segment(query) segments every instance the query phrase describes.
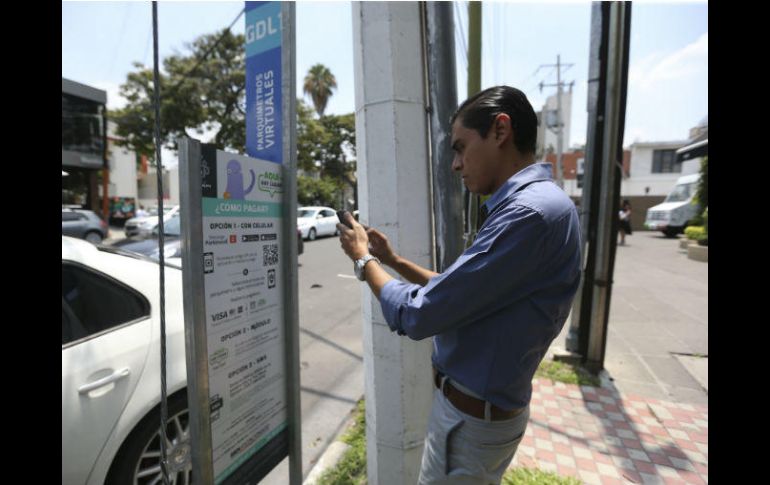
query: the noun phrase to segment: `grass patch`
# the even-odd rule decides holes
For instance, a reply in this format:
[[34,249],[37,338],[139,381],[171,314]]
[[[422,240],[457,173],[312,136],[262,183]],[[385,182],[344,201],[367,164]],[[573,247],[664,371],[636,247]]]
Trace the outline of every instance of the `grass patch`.
[[[358,402],[354,415],[354,423],[340,440],[351,446],[335,467],[325,472],[318,480],[318,485],[363,485],[367,484],[366,467],[365,409],[364,399]],[[572,477],[563,477],[553,473],[538,470],[523,468],[518,468],[507,471],[503,477],[502,485],[581,485],[580,481]]]
[[334,468],[325,471],[318,481],[318,485],[359,485],[367,483],[366,468],[365,410],[364,401],[362,398],[358,403],[354,415],[354,423],[340,440],[351,446]]
[[516,468],[506,472],[503,477],[502,484],[505,485],[582,485],[581,481],[573,477],[566,477],[560,476],[554,473],[539,470],[524,468]]
[[600,387],[600,379],[585,369],[579,366],[575,366],[564,362],[553,361],[545,359],[541,362],[535,374],[535,377],[546,378],[554,381],[587,386]]

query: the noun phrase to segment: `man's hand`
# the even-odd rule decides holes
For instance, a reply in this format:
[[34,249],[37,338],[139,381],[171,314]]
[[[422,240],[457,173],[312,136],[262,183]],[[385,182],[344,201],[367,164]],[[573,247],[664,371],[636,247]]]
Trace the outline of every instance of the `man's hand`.
[[371,254],[379,259],[384,264],[393,267],[396,260],[397,256],[389,243],[387,236],[375,229],[369,228],[366,232],[368,236]]
[[357,222],[349,212],[344,215],[345,219],[352,226],[352,230],[340,222],[336,226],[340,234],[340,238],[341,246],[346,254],[354,261],[370,253],[369,248],[369,239],[366,231],[362,225]]

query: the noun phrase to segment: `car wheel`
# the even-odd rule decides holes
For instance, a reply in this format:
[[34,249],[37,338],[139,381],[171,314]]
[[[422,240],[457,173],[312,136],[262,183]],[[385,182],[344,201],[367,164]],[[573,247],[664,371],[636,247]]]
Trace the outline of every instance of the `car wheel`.
[[316,230],[313,228],[311,228],[308,233],[308,240],[312,241],[316,239]]
[[103,238],[101,234],[97,232],[93,231],[89,232],[85,235],[85,240],[93,244],[99,244],[102,242]]
[[[109,485],[140,485],[162,483],[162,477],[160,465],[160,430],[158,426],[160,419],[160,407],[157,407],[137,425],[122,446],[115,460],[105,483]],[[192,481],[191,442],[186,391],[181,391],[168,399],[168,422],[166,432],[169,443],[166,448],[167,453],[169,482],[178,485],[190,485]]]
[[676,229],[667,229],[663,231],[664,235],[668,238],[672,238],[676,236],[677,235],[679,231]]

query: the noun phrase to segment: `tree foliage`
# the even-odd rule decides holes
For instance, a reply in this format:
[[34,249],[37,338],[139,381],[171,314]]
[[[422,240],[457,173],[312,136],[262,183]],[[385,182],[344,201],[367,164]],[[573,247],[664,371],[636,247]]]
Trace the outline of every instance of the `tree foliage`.
[[704,209],[708,207],[708,155],[701,160],[700,173],[700,178],[697,187],[695,196],[697,199],[701,209]]
[[311,97],[315,109],[319,117],[323,117],[325,109],[329,99],[332,95],[332,91],[337,88],[336,78],[327,67],[320,63],[312,66],[305,77],[303,87],[303,92]]
[[[219,149],[245,153],[245,55],[243,35],[235,35],[226,29],[217,33],[201,36],[187,46],[189,53],[183,54],[177,53],[164,59],[160,75],[161,93],[161,142],[167,148],[176,151],[178,136],[215,132],[213,139],[203,139],[207,143],[213,143]],[[314,117],[314,109],[299,98],[297,102],[297,156],[298,168],[311,176],[301,182],[301,204],[316,200],[337,205],[344,182],[355,189],[355,162],[347,159],[355,156],[355,119],[353,114],[323,116],[323,112],[337,82],[327,67],[317,64],[307,73],[304,89],[310,94],[319,117]],[[117,124],[117,135],[123,138],[122,145],[155,161],[154,126],[155,120],[153,70],[136,62],[133,70],[119,89],[128,102],[124,108],[112,111],[107,116]]]
[[300,206],[307,205],[319,205],[335,207],[339,204],[341,189],[339,181],[326,177],[318,179],[307,176],[299,176],[297,180],[297,193],[298,203]]
[[[168,148],[176,150],[176,139],[193,131],[203,135],[204,130],[217,130],[213,140],[206,140],[219,148],[243,152],[245,148],[245,69],[244,36],[232,34],[228,29],[217,33],[201,36],[187,47],[192,51],[188,55],[176,54],[163,59],[163,69],[159,72],[161,91],[160,115],[161,119],[161,141]],[[119,89],[128,102],[124,108],[110,112],[108,116],[117,123],[117,134],[125,139],[123,145],[154,160],[154,95],[153,70],[139,63],[134,63],[136,70],[128,74],[127,80]]]

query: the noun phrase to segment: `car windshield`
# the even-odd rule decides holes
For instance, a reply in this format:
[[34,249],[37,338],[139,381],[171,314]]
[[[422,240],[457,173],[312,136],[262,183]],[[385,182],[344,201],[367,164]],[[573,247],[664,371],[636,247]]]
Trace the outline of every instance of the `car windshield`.
[[[180,237],[181,235],[181,219],[178,215],[170,219],[164,223],[164,235]],[[159,235],[159,227],[156,227],[153,231],[153,235]]]
[[665,202],[679,202],[688,200],[692,194],[692,189],[695,184],[691,183],[687,184],[676,185],[672,192],[669,194],[665,200]]
[[313,217],[316,211],[314,210],[301,209],[299,210],[298,211],[298,217],[300,218]]

